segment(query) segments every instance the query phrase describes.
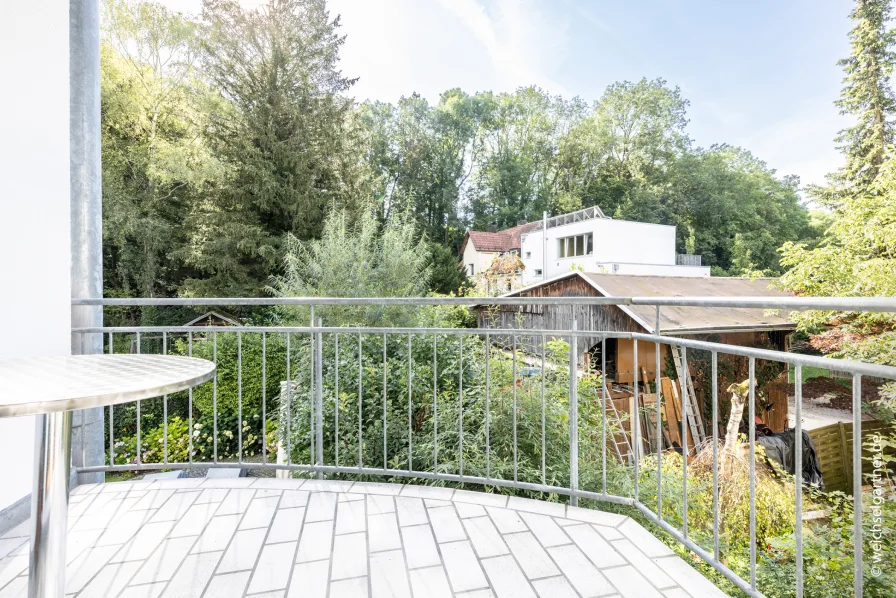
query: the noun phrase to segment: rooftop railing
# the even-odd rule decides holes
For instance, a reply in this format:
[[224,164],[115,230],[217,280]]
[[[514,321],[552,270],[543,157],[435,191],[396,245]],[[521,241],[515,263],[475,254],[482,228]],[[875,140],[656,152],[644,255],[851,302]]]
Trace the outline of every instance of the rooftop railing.
[[[75,335],[102,335],[105,350],[188,354],[211,358],[219,365],[216,378],[193,391],[106,409],[107,443],[106,463],[79,471],[125,472],[229,467],[363,478],[414,478],[438,483],[475,484],[524,493],[566,497],[571,504],[592,501],[629,506],[664,530],[748,595],[765,596],[757,580],[757,476],[756,416],[757,365],[775,364],[793,371],[796,438],[802,438],[802,367],[835,368],[852,376],[853,469],[862,470],[862,377],[896,380],[895,367],[655,334],[659,327],[644,333],[578,329],[574,320],[566,330],[451,327],[425,314],[434,307],[454,305],[599,305],[655,305],[658,324],[662,306],[749,307],[760,309],[896,312],[896,300],[887,298],[769,298],[631,297],[627,298],[304,298],[78,299],[72,304],[102,306],[274,306],[303,310],[309,326],[128,326],[73,329]],[[749,472],[749,565],[731,565],[725,557],[720,506],[720,356],[746,365],[749,392],[746,455]],[[711,456],[712,487],[688,488],[690,459],[678,457],[662,443],[664,414],[660,399],[641,409],[641,385],[661,393],[661,346],[675,347],[687,372],[690,358],[707,358],[709,382],[707,439],[700,451]],[[624,456],[616,445],[627,421],[616,412],[606,378],[585,370],[576,338],[598,338],[601,372],[606,372],[607,340],[632,338],[635,365],[644,342],[654,344],[652,380],[635,371],[628,428],[630,454]],[[855,595],[862,595],[864,581],[862,475],[853,476],[853,570]],[[399,319],[415,309],[419,320],[436,322],[433,326],[327,326],[320,316],[331,317],[335,308],[359,321],[383,317],[390,308]],[[795,594],[803,596],[803,485],[799,472],[786,484],[794,492]],[[711,523],[688,520],[696,498],[712,500]],[[681,418],[679,455],[695,455],[696,447],[689,446],[688,417]],[[683,414],[695,409],[684,378],[679,380]],[[796,463],[803,463],[802,442],[795,442]],[[668,466],[681,467],[670,483]]]

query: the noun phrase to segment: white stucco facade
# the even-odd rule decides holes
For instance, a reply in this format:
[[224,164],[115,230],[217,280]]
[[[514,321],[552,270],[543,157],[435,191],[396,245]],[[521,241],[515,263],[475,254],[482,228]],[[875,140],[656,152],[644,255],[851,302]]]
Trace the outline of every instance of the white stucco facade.
[[[540,229],[523,235],[521,239],[521,257],[526,267],[523,273],[523,285],[528,285],[578,269],[588,272],[620,274],[674,276],[709,276],[710,268],[699,266],[676,266],[675,226],[601,218],[593,218],[586,220],[548,228],[546,237]],[[589,234],[591,243],[583,243],[585,251],[583,255],[561,256],[560,240]],[[546,249],[547,259],[542,258]]]
[[462,259],[463,267],[469,277],[472,278],[486,270],[491,264],[495,257],[499,256],[499,252],[491,252],[479,251],[474,247],[474,243],[469,242],[465,245]]

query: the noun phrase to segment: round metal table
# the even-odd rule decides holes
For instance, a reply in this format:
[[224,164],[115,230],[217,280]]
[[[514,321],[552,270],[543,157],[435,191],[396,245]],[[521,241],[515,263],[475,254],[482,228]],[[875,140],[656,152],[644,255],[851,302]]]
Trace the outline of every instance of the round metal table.
[[187,389],[211,379],[215,374],[215,365],[210,361],[190,357],[163,355],[78,355],[67,356],[7,359],[0,361],[0,417],[36,415],[34,462],[35,466],[31,514],[32,526],[29,577],[29,597],[64,597],[69,476],[70,468],[72,410],[120,404],[163,395]]

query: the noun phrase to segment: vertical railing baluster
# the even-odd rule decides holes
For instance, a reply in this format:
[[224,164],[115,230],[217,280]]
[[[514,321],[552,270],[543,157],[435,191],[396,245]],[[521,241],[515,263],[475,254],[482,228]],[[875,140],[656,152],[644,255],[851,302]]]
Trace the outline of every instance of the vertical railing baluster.
[[323,423],[324,419],[323,402],[323,337],[320,329],[322,326],[322,319],[317,317],[316,324],[318,331],[315,335],[315,352],[314,357],[315,385],[316,437],[316,465],[318,466],[317,479],[323,479],[323,472],[320,468],[324,465],[323,442]]
[[606,353],[606,334],[601,337],[601,391],[602,395],[601,408],[602,433],[601,436],[601,457],[602,465],[601,469],[602,485],[602,494],[607,495],[607,437],[608,433],[607,404],[608,399],[607,380]]
[[438,386],[437,377],[437,335],[433,333],[433,472],[438,474],[438,423],[437,414],[438,416],[437,405]]
[[513,476],[514,482],[518,481],[518,415],[517,411],[518,407],[517,400],[517,350],[516,341],[517,337],[514,333],[511,338],[512,340],[512,394],[513,416]]
[[459,412],[459,475],[463,478],[463,467],[464,463],[463,456],[463,427],[464,419],[463,403],[464,399],[463,394],[463,336],[459,336],[459,390],[458,394]]
[[266,333],[262,331],[262,354],[261,363],[262,385],[262,460],[264,464],[267,464],[267,452],[266,433],[267,429],[266,412]]
[[541,416],[541,438],[542,442],[541,451],[541,473],[542,485],[546,485],[546,410],[545,391],[546,343],[546,338],[544,334],[541,335]]
[[[188,440],[189,462],[193,463],[194,454],[193,437],[194,433],[193,414],[193,389],[191,386],[188,390],[188,415],[189,429]],[[193,335],[191,330],[188,334],[188,356],[192,358],[193,352]]]
[[[168,438],[168,396],[166,393],[163,397],[163,463],[168,464],[169,457]],[[162,335],[163,339],[163,347],[162,349],[163,355],[167,355],[167,332],[163,331]]]
[[341,405],[339,391],[339,334],[335,332],[334,337],[335,363],[335,379],[334,402],[334,442],[335,466],[339,468],[339,447],[340,443],[339,436],[339,414]]
[[486,478],[490,480],[490,389],[490,337],[487,332],[485,335],[485,414],[486,428]]
[[861,437],[862,417],[862,398],[861,394],[862,378],[860,374],[853,374],[853,399],[852,403],[853,411],[853,444],[852,449],[854,521],[854,596],[863,596],[863,534],[862,521],[863,517],[862,488],[862,441]]
[[[662,460],[663,438],[662,431],[661,394],[660,344],[658,340],[655,344],[655,384],[656,406],[656,454],[657,458],[656,463],[657,489],[657,518],[662,521],[662,471],[661,466]],[[658,337],[661,337],[660,320],[660,306],[656,305],[654,334]],[[671,400],[670,397],[665,400]]]
[[[137,427],[136,440],[136,461],[138,465],[142,463],[142,438],[141,405],[142,401],[138,400],[136,410]],[[141,334],[138,330],[136,334],[136,353],[139,355],[142,349],[141,344]]]
[[[687,348],[681,345],[681,374],[679,382],[680,384],[682,412],[681,430],[682,438],[682,473],[683,477],[682,488],[682,534],[686,539],[688,536],[688,490],[687,463],[689,452],[689,448],[687,432],[689,428],[688,421],[688,411],[689,407],[687,378],[688,374],[687,355]],[[696,437],[694,441],[696,444]]]
[[[308,404],[309,408],[309,455],[310,453],[309,465],[313,466],[316,462],[315,451],[315,406],[316,384],[316,370],[315,366],[316,344],[316,337],[313,332],[309,332],[309,400]],[[312,319],[310,323],[311,328],[315,327],[315,323],[312,308]]]
[[383,335],[383,343],[382,347],[383,351],[383,393],[382,397],[383,401],[383,470],[388,469],[387,426],[388,421],[387,404],[387,338],[385,332]]
[[412,338],[411,333],[408,333],[408,418],[408,472],[413,470],[413,418],[412,378],[413,373],[412,364]]
[[243,416],[242,377],[242,333],[237,331],[238,365],[238,450],[238,463],[243,464],[243,443],[242,438]]
[[711,356],[712,394],[712,428],[713,454],[713,531],[714,557],[717,562],[720,558],[719,523],[719,493],[718,470],[718,361],[718,355],[716,351],[712,351]]
[[[110,453],[109,465],[114,467],[115,463],[114,436],[114,406],[110,404],[109,409],[109,455]],[[110,355],[114,354],[114,344],[113,333],[109,332],[109,353]]]
[[[570,506],[578,506],[578,402],[577,379],[577,338],[571,333],[569,348],[569,412],[570,456]],[[571,329],[574,333],[577,329],[577,320],[573,318]]]
[[799,363],[794,365],[795,410],[795,474],[794,479],[796,488],[795,503],[796,569],[796,598],[803,598],[803,565],[802,482],[803,453],[802,418],[802,367]]
[[639,478],[640,442],[640,418],[639,387],[640,379],[638,351],[638,339],[633,339],[633,347],[634,378],[633,401],[633,407],[631,411],[633,420],[630,424],[634,439],[632,451],[632,455],[634,467],[634,499],[638,502],[639,494]]
[[218,462],[218,428],[217,405],[218,376],[217,361],[217,334],[216,330],[213,334],[213,361],[216,366],[215,374],[213,380],[213,462],[217,464]]
[[749,518],[750,544],[750,584],[752,590],[756,590],[756,508],[755,500],[756,496],[755,477],[756,468],[755,457],[755,358],[750,357],[748,378],[749,390],[749,410],[748,414],[749,422],[749,484],[750,506]]
[[291,333],[285,332],[286,350],[285,360],[286,376],[286,409],[287,413],[286,420],[286,443],[287,447],[286,454],[287,465],[291,465],[291,387]]

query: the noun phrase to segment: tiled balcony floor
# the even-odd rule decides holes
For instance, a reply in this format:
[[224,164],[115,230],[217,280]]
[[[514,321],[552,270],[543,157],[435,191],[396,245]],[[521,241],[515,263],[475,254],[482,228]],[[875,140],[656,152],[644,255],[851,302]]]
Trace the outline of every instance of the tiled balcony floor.
[[[67,579],[68,596],[112,596],[132,598],[177,597],[340,598],[400,596],[486,598],[550,598],[606,596],[646,597],[723,596],[721,592],[636,522],[619,515],[491,494],[422,486],[254,478],[161,480],[78,486],[71,497]],[[24,596],[27,590],[28,526],[23,523],[0,537],[0,597]]]

